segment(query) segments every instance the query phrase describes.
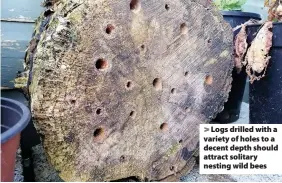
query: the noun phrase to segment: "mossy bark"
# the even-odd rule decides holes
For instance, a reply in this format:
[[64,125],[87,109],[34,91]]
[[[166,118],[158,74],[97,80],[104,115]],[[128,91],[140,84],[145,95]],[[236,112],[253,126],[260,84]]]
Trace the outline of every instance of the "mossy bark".
[[222,16],[205,0],[196,1],[190,0],[160,1],[146,0],[142,1],[134,0],[119,1],[109,0],[61,0],[45,2],[47,9],[40,18],[26,56],[26,69],[29,73],[29,82],[26,89],[31,100],[31,108],[36,127],[43,138],[43,144],[50,162],[60,173],[61,178],[66,181],[109,181],[135,176],[142,180],[172,180],[193,167],[194,161],[193,155],[198,149],[199,124],[209,122],[222,108],[227,99],[231,81],[233,41],[231,28],[223,20]]

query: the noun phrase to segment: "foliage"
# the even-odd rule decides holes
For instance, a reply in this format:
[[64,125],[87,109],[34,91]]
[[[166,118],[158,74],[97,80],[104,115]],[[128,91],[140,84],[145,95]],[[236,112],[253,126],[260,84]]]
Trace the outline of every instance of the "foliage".
[[282,0],[265,0],[265,7],[268,7],[269,8],[268,13],[268,21],[278,22],[282,22]]
[[270,7],[274,5],[275,4],[277,0],[265,0],[264,6],[266,7]]
[[219,8],[219,10],[229,10],[227,11],[236,10],[242,10],[242,6],[248,1],[246,0],[214,0],[214,2],[215,6]]

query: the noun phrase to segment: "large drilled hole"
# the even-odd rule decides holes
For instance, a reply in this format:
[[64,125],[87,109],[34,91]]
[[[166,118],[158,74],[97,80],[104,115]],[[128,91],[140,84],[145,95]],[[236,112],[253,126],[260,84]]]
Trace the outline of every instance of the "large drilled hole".
[[184,23],[183,22],[180,26],[181,35],[182,34],[187,34],[188,32],[188,28],[186,24]]
[[160,78],[155,78],[153,81],[153,85],[154,87],[157,91],[162,89],[162,82]]
[[99,115],[100,115],[102,111],[99,107],[96,111],[96,114]]
[[205,84],[208,85],[212,85],[213,81],[213,77],[209,75],[207,75],[205,79]]
[[101,58],[97,60],[95,65],[97,69],[102,70],[107,68],[108,66],[108,61],[107,61],[104,59]]
[[166,4],[165,7],[166,10],[169,10],[170,8],[168,4]]
[[184,76],[188,76],[188,72],[186,72],[185,71]]
[[160,130],[163,131],[168,131],[168,124],[166,123],[162,123],[160,127]]
[[95,129],[94,133],[93,134],[94,140],[95,140],[99,141],[104,139],[105,135],[105,130],[104,129],[100,127],[100,128]]
[[131,111],[129,116],[133,118],[135,118],[136,114],[136,112],[135,111]]
[[106,28],[106,32],[107,34],[111,34],[115,27],[111,24],[108,24]]
[[140,2],[138,1],[140,0],[131,0],[130,4],[130,8],[132,11],[136,11],[140,10],[141,6]]
[[171,94],[175,94],[176,93],[176,89],[174,88],[171,89]]
[[134,86],[133,85],[132,81],[128,81],[126,84],[126,88],[130,89]]

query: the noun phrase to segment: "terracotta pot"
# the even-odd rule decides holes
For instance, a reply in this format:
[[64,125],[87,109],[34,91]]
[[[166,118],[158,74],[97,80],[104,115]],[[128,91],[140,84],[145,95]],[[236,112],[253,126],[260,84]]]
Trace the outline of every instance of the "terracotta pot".
[[5,98],[1,98],[1,182],[9,182],[13,181],[15,164],[16,152],[18,148],[20,139],[20,133],[27,125],[31,117],[29,109],[23,104],[17,101],[10,99]]

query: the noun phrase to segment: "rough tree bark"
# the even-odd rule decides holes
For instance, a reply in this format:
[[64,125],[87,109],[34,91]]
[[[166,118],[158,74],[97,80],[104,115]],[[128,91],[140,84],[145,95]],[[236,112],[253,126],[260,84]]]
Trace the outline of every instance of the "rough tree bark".
[[[31,108],[36,127],[42,135],[43,144],[51,164],[60,172],[60,176],[66,181],[110,181],[134,176],[141,180],[171,180],[192,168],[195,161],[193,155],[198,149],[198,128],[200,123],[207,123],[221,110],[230,90],[231,72],[233,68],[232,53],[232,30],[223,20],[220,14],[205,0],[124,0],[120,1],[110,0],[54,0],[43,3],[48,8],[38,19],[32,40],[26,54],[26,71],[18,81],[25,82],[29,76],[28,87],[25,88],[31,98]],[[26,86],[18,83],[20,87]]]

